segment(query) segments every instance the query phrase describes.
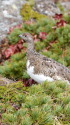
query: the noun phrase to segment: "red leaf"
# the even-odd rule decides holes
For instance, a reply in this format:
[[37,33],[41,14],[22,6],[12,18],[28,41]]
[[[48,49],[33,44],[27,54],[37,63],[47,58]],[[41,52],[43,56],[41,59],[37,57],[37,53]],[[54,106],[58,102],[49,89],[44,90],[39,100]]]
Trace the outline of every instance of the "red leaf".
[[6,49],[4,53],[6,58],[8,58],[15,53],[16,47],[17,46],[12,45],[7,49]]
[[45,32],[40,32],[39,34],[39,38],[43,40],[46,39],[47,33]]
[[24,41],[21,39],[17,42],[23,44]]
[[12,55],[22,50],[20,49],[23,49],[23,42],[21,41],[22,42],[19,41],[18,43],[14,45],[10,45],[8,49],[7,49],[1,54],[5,55],[5,57],[6,59],[10,57]]
[[58,20],[62,18],[64,16],[61,14],[55,14],[54,18]]
[[8,34],[10,34],[14,29],[14,27],[10,27],[12,28],[9,28],[9,30]]
[[13,50],[10,48],[9,48],[4,52],[6,59],[10,57],[10,56],[14,54]]
[[56,23],[57,27],[61,27],[66,25],[67,24],[66,21],[62,20],[60,20],[60,21]]
[[18,45],[17,43],[17,47],[19,48],[20,51],[23,47],[24,46],[20,43]]
[[17,24],[19,25],[14,26],[14,28],[20,28],[18,29],[22,28],[22,24]]
[[17,25],[10,28],[9,27],[9,31],[8,34],[9,34],[16,28],[21,29],[22,28],[22,24],[19,24]]
[[35,81],[34,80],[30,78],[31,79],[25,80],[23,80],[23,82],[25,87],[30,86],[33,84],[35,84]]
[[40,38],[39,40],[37,35],[34,35],[33,38],[34,42],[40,41]]

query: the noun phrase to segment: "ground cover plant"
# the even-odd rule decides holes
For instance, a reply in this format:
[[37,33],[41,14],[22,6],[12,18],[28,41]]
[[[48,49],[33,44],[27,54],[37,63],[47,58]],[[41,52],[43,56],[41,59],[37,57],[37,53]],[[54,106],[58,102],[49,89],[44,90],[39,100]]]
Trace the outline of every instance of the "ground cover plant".
[[[62,81],[58,81],[50,83],[46,82],[40,85],[33,85],[31,84],[36,84],[28,75],[26,71],[26,53],[27,45],[23,40],[19,38],[19,34],[23,32],[28,32],[32,34],[34,40],[35,46],[36,51],[37,51],[46,56],[52,58],[57,61],[61,63],[69,68],[70,66],[70,15],[66,14],[57,14],[52,18],[47,17],[39,14],[33,11],[32,11],[30,6],[25,4],[25,8],[22,8],[21,15],[25,18],[22,18],[26,21],[22,24],[16,26],[9,29],[8,35],[3,46],[1,51],[1,55],[2,59],[0,65],[0,74],[6,77],[17,81],[17,82],[10,84],[12,85],[0,86],[0,124],[17,125],[65,125],[69,125],[70,123],[69,119],[70,117],[70,86],[65,83]],[[32,13],[32,16],[28,14],[30,12],[28,11],[27,10],[27,15],[25,14],[27,5]]]
[[70,86],[69,86],[65,83],[61,81],[56,81],[58,82],[53,82],[49,84],[50,83],[44,82],[46,83],[35,85],[30,86],[32,87],[23,87],[23,84],[20,82],[15,83],[8,86],[1,86],[0,89],[0,123],[6,124],[9,125],[18,125],[16,124],[23,125],[55,125],[53,124],[60,125],[69,125],[70,123],[69,119],[70,117]]

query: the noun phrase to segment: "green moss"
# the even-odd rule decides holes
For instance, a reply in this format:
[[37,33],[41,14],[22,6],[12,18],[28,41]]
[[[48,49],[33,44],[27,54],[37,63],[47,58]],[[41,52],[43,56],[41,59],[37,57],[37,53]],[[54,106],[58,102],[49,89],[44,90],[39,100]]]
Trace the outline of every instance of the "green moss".
[[39,41],[35,43],[36,50],[39,51],[40,51],[45,48],[45,44],[46,43],[42,42]]
[[[69,95],[67,99],[67,97],[70,93],[70,86],[65,83],[64,83],[62,81],[58,81],[50,83],[46,82],[42,84],[34,85],[28,88],[22,86],[24,85],[20,82],[15,83],[7,86],[1,87],[1,90],[5,90],[6,91],[2,93],[0,90],[0,92],[2,95],[2,96],[0,100],[0,109],[2,117],[1,116],[1,121],[3,124],[7,124],[6,123],[10,125],[17,124],[22,125],[20,124],[25,125],[39,124],[43,125],[47,124],[48,125],[53,125],[56,121],[56,116],[57,118],[59,123],[62,123],[64,125],[69,124],[70,110],[69,111],[70,101]],[[56,90],[57,88],[57,92],[56,94]]]
[[[65,47],[67,43],[69,46],[70,40],[70,25],[66,25],[65,27],[61,27],[56,29],[56,33],[58,38],[58,40],[60,43],[59,44],[63,47]],[[63,43],[64,43],[64,44],[63,45]]]
[[3,86],[0,86],[0,99],[1,99],[3,94],[6,90],[7,89]]
[[27,5],[28,3],[32,8],[34,5],[34,0],[25,0],[27,1]]
[[29,20],[32,19],[39,20],[40,18],[44,18],[45,16],[41,14],[40,14],[37,12],[33,11],[33,10],[30,5],[27,4],[23,5],[23,6],[20,11],[21,16],[22,14],[23,20],[27,21],[25,20]]
[[11,125],[12,124],[13,125],[14,122],[15,124],[16,120],[16,116],[13,114],[9,113],[5,113],[2,115],[4,123],[9,123]]
[[[5,62],[3,66],[0,66],[0,74],[2,74],[2,75],[12,79],[21,79],[23,75],[23,71],[24,73],[26,69],[26,56],[25,58],[26,54],[25,52],[21,52],[21,53],[14,54],[10,59],[9,61],[5,61]],[[13,62],[14,62],[14,63],[13,64]]]
[[17,36],[19,35],[24,31],[21,30],[16,28],[15,30],[14,28],[14,31],[10,33],[9,37],[8,35],[9,42],[10,44],[14,44],[17,43],[20,38]]
[[70,15],[69,15],[65,13],[63,16],[64,20],[70,24]]

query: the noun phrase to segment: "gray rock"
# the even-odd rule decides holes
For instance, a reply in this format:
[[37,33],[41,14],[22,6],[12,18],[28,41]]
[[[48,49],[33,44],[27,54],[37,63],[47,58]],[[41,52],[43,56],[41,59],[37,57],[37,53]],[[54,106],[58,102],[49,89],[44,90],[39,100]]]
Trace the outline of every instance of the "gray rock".
[[10,79],[3,77],[0,75],[0,86],[4,86],[8,84],[8,85],[12,83],[13,83],[17,82]]
[[44,14],[50,16],[54,16],[56,12],[57,13],[59,14],[60,13],[60,9],[57,7],[55,3],[50,0],[35,0],[35,4],[34,9],[35,10],[42,14]]
[[[69,11],[70,11],[70,2],[62,2],[61,4],[63,7],[65,11]],[[70,13],[70,12],[69,12],[69,13]]]
[[20,23],[22,23],[22,19],[19,13],[20,11],[20,9],[23,3],[24,5],[25,1],[26,0],[0,0],[0,41],[4,38],[9,30],[9,28],[16,25]]

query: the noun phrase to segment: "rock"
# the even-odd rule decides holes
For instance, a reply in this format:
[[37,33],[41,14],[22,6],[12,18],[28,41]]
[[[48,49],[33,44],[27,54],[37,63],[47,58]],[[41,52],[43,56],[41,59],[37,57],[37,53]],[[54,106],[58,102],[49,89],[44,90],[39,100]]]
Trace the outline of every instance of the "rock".
[[0,21],[0,41],[4,38],[6,37],[7,33],[9,30],[9,28],[18,24],[22,23],[22,19],[19,12],[21,7],[25,2],[25,0],[19,0],[21,1],[15,0],[0,0],[0,18],[1,16]]
[[4,86],[8,84],[9,84],[16,82],[7,78],[3,77],[0,75],[0,86]]
[[50,0],[35,0],[35,4],[34,9],[35,10],[42,14],[44,14],[50,16],[54,16],[56,12],[57,13],[60,14],[60,9],[57,7],[55,3]]
[[[61,4],[63,7],[65,11],[69,11],[70,11],[70,2],[62,2]],[[70,13],[70,12],[69,12],[69,13]]]

